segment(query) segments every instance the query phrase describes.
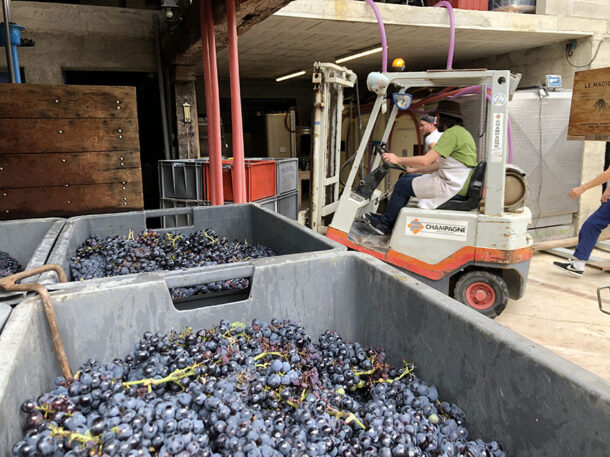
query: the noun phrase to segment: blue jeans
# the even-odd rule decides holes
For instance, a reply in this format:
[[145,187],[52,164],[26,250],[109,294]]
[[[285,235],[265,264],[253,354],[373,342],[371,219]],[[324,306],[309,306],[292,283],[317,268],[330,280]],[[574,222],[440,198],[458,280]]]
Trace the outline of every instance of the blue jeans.
[[579,233],[578,242],[574,255],[579,260],[585,261],[588,260],[602,230],[606,228],[610,223],[610,201],[603,203],[585,222],[581,228]]
[[422,174],[408,174],[401,176],[395,185],[386,210],[381,217],[382,222],[389,228],[393,227],[400,211],[409,201],[410,197],[415,196],[412,185],[412,180]]

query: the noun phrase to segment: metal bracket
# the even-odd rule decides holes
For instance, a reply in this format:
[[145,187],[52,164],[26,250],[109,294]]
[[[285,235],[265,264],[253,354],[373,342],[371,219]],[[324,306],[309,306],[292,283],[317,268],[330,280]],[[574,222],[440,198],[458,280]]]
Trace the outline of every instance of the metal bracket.
[[42,284],[33,283],[17,284],[17,281],[49,271],[55,271],[61,283],[67,282],[66,276],[63,270],[59,265],[53,264],[48,264],[28,270],[0,279],[0,290],[9,292],[16,291],[34,292],[38,294],[42,303],[43,307],[51,333],[53,344],[63,376],[67,379],[72,378],[72,374],[69,365],[59,330],[53,304],[48,291]]
[[610,289],[610,286],[603,286],[598,288],[597,287],[597,291],[598,305],[601,312],[606,314],[610,315],[610,311],[607,311],[603,309],[601,294],[601,291],[604,289]]

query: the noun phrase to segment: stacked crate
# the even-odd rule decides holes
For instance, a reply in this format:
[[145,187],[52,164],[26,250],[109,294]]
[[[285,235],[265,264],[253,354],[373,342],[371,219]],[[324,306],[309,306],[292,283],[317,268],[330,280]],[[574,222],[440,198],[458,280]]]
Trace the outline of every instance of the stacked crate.
[[[246,163],[246,190],[248,202],[256,202],[268,209],[295,220],[297,219],[298,205],[297,185],[298,173],[298,158],[247,158]],[[209,161],[206,157],[201,159],[163,160],[158,162],[160,201],[160,208],[174,208],[204,206],[210,205],[209,196],[210,189],[209,168]],[[233,202],[232,184],[233,174],[230,160],[223,160],[223,186],[225,203],[229,204]]]

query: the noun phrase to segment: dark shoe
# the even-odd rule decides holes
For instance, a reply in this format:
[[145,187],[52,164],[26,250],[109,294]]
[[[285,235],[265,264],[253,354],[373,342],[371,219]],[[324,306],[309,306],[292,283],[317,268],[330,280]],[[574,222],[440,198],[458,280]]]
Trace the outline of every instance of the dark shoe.
[[553,265],[559,269],[563,271],[567,272],[577,277],[582,277],[584,271],[576,268],[575,267],[572,263],[573,262],[553,262]]
[[368,220],[370,228],[379,235],[386,235],[390,233],[392,229],[382,222],[381,216],[373,213],[369,213],[365,215]]

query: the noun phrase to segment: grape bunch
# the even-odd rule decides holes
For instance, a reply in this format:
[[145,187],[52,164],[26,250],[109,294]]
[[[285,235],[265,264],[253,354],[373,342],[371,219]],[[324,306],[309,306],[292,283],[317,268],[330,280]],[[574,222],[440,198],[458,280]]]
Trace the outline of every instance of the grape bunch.
[[[144,231],[138,235],[101,237],[97,235],[90,235],[76,251],[76,255],[69,259],[70,270],[73,280],[84,280],[159,270],[174,270],[237,262],[257,258],[274,256],[273,250],[260,244],[228,240],[209,228],[184,235],[178,232],[171,232],[161,235],[154,231]],[[193,295],[248,288],[249,282],[244,278],[183,288],[172,289],[171,294],[174,299],[182,299]]]
[[23,267],[19,263],[17,260],[12,257],[6,252],[0,250],[0,278],[12,275],[17,273],[23,271]]
[[287,457],[318,456],[341,457],[506,457],[497,441],[469,440],[464,411],[454,404],[440,400],[437,388],[418,378],[411,363],[405,363],[400,367],[390,367],[383,349],[348,342],[333,330],[323,333],[316,344],[296,322],[272,320],[269,324],[256,319],[249,325],[223,320],[213,328],[165,332],[146,332],[127,355],[107,363],[90,360],[83,364],[73,379],[57,378],[54,389],[33,400],[26,400],[21,408],[26,415],[24,435],[12,448],[14,457],[42,456],[91,457]]

